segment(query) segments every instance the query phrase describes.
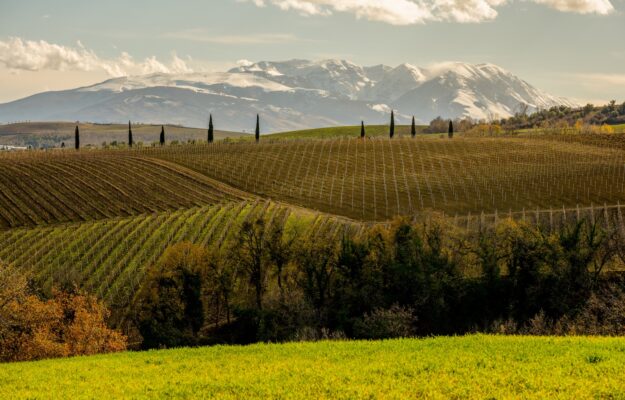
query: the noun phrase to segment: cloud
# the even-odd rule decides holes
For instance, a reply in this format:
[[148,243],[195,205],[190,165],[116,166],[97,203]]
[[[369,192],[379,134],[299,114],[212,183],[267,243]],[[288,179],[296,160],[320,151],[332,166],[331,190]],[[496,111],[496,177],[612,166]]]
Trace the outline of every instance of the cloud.
[[556,10],[564,12],[570,12],[582,14],[592,14],[607,15],[614,11],[614,7],[609,0],[531,0],[536,3],[545,5]]
[[192,72],[185,62],[174,53],[169,64],[162,63],[153,56],[137,62],[127,52],[122,52],[120,56],[114,59],[102,59],[93,51],[85,48],[79,41],[76,47],[70,47],[49,43],[43,40],[37,41],[24,40],[20,38],[12,37],[5,41],[0,40],[0,64],[12,71],[39,71],[43,70],[60,71],[104,71],[109,75],[114,77],[138,74],[146,74],[159,72],[168,73],[183,73]]
[[[475,23],[495,19],[498,14],[496,8],[505,4],[507,0],[236,0],[240,2],[250,2],[259,7],[273,5],[284,11],[292,10],[306,16],[321,15],[330,15],[336,12],[350,13],[361,19],[383,22],[395,25],[409,25],[434,21],[448,21],[466,23]],[[556,10],[584,14],[595,14],[606,15],[615,10],[609,0],[526,0],[536,3],[545,5]]]
[[190,41],[230,45],[246,45],[269,44],[279,44],[293,42],[299,40],[294,34],[273,33],[269,33],[242,35],[211,35],[208,31],[201,29],[192,29],[183,31],[166,33],[163,37]]

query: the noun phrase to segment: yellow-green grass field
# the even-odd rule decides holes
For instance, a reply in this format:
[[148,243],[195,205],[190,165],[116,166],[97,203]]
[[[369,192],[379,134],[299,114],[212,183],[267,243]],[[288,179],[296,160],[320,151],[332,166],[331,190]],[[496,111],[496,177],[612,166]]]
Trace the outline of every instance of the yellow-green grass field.
[[465,399],[625,399],[625,338],[556,338],[488,336],[478,335],[452,338],[411,339],[370,342],[331,342],[276,344],[260,344],[243,347],[233,346],[155,351],[0,365],[0,398],[12,399],[79,398],[139,398],[300,399]]

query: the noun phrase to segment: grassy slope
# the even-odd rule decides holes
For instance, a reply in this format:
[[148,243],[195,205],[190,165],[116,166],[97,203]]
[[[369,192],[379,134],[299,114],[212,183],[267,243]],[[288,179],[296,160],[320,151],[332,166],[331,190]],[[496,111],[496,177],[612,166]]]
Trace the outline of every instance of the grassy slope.
[[622,372],[625,361],[625,338],[543,338],[479,336],[374,342],[329,342],[274,345],[261,344],[245,347],[221,347],[157,351],[13,364],[0,365],[0,397],[16,399],[56,397],[65,398],[210,398],[230,399],[251,398],[333,399],[344,398],[418,398],[447,399],[452,398],[547,399],[625,398],[625,377]]
[[[0,144],[15,145],[23,145],[36,140],[58,147],[63,140],[67,146],[73,146],[75,123],[71,122],[32,122],[0,125]],[[104,142],[109,143],[113,141],[128,142],[128,126],[124,124],[102,124],[78,123],[81,134],[81,142],[82,146],[91,145],[99,146]],[[205,141],[207,136],[207,129],[200,129],[166,125],[165,129],[168,140],[176,140],[185,142],[189,140]],[[150,143],[159,141],[160,125],[133,125],[133,141],[138,142]],[[241,133],[216,130],[214,139],[219,140],[226,138],[237,138],[249,135]]]
[[[343,137],[359,137],[361,132],[361,126],[348,126],[344,127],[335,127],[315,129],[277,133],[264,136],[262,138],[279,139],[302,139],[319,138],[323,139]],[[377,125],[375,126],[366,126],[366,135],[372,137],[383,136],[385,137],[389,135],[389,126],[385,125]],[[410,126],[398,126],[396,128],[396,136],[410,136]],[[426,126],[417,126],[417,133],[422,133]]]

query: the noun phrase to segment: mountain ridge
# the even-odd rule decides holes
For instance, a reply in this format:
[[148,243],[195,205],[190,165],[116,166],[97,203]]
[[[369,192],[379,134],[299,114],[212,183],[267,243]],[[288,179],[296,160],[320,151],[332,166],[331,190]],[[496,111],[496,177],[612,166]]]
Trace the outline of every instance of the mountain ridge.
[[576,106],[575,102],[548,94],[493,63],[474,64],[449,62],[426,67],[420,67],[405,63],[394,67],[383,65],[364,67],[345,60],[332,59],[317,61],[294,59],[289,61],[244,63],[226,72],[197,72],[181,74],[155,74],[114,78],[93,85],[62,91],[41,93],[22,99],[0,105],[0,122],[58,120],[79,120],[103,123],[115,123],[130,120],[146,123],[171,123],[194,127],[205,127],[208,113],[219,115],[225,130],[250,131],[256,114],[262,114],[261,132],[268,132],[355,124],[363,120],[367,123],[378,124],[386,122],[391,109],[396,111],[398,123],[407,123],[413,115],[421,122],[426,123],[439,116],[447,118],[495,119],[513,116],[520,108],[527,108],[530,112],[559,105]]

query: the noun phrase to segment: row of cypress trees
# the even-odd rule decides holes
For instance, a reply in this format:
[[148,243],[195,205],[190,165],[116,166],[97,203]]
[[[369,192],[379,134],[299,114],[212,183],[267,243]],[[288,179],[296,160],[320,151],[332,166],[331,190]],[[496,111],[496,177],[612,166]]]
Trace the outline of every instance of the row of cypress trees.
[[[395,136],[395,122],[394,111],[391,112],[391,117],[389,135],[391,139]],[[417,132],[416,131],[415,117],[413,115],[411,126],[411,137],[415,137]],[[454,132],[454,128],[452,119],[449,122],[448,134],[448,138],[453,138]],[[366,136],[364,121],[361,121],[361,130],[360,137],[363,138]]]
[[[214,139],[214,129],[212,113],[209,118],[207,137],[208,143],[213,143]],[[390,129],[389,134],[391,139],[395,136],[395,123],[394,110],[391,113]],[[129,147],[133,147],[134,144],[131,121],[128,122],[128,143]],[[258,113],[256,120],[255,139],[256,143],[260,141],[260,118]],[[80,134],[78,124],[75,129],[75,148],[77,151],[80,147]],[[159,143],[162,147],[165,143],[165,132],[164,127],[162,125],[159,139]],[[448,137],[453,139],[454,132],[453,121],[449,121]],[[416,137],[416,128],[415,119],[413,115],[412,119],[411,130],[411,136]],[[360,137],[362,138],[366,137],[366,133],[364,121],[361,121],[361,130]]]

